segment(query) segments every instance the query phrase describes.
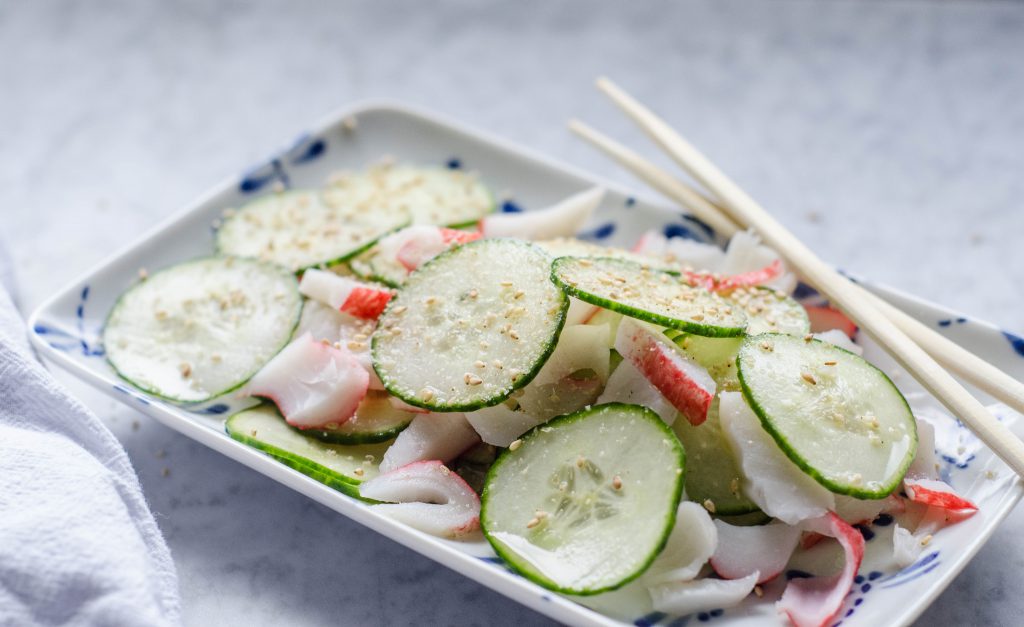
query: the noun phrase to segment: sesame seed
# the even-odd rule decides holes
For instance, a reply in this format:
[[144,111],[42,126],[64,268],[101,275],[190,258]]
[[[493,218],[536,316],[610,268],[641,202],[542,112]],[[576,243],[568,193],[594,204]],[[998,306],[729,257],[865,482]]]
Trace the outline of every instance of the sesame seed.
[[617,490],[621,490],[623,484],[621,478],[617,475],[612,478],[612,485],[613,489]]
[[716,509],[714,502],[710,499],[705,499],[703,503],[704,508],[710,513],[715,513]]
[[140,268],[138,271],[138,276],[140,280],[145,280],[149,277],[148,270],[145,268]]
[[994,479],[997,477],[997,473],[995,471],[991,470],[986,470],[985,475],[987,479]]
[[829,366],[833,366],[837,365],[837,362],[835,361],[828,361],[824,362],[824,365]]
[[812,385],[816,385],[816,380],[812,374],[806,371],[802,371],[800,376],[803,380]]
[[525,291],[520,289],[515,292],[513,296],[515,299],[519,299],[523,297],[525,295]]
[[357,121],[356,117],[351,115],[346,117],[342,121],[341,125],[343,131],[347,133],[352,133],[357,127]]
[[513,329],[508,330],[508,335],[514,340],[519,340],[520,338],[516,331]]
[[927,546],[931,541],[933,539],[933,535],[932,534],[928,534],[921,539],[920,544],[923,547]]
[[486,367],[486,363],[480,360],[477,360],[473,365],[477,368],[481,368],[481,369]]
[[695,321],[701,321],[704,319],[704,315],[700,313],[696,313],[698,314],[692,314],[690,318]]
[[473,374],[469,373],[465,373],[464,378],[465,384],[473,386],[479,385],[483,382],[481,378]]
[[765,351],[769,352],[773,351],[773,346],[770,342],[766,341],[762,341],[764,342],[761,342],[760,347]]
[[804,341],[808,343],[810,342],[814,339],[812,334],[808,334],[803,337]]
[[407,310],[407,306],[402,306],[394,307],[391,312],[392,313],[396,315],[399,315],[403,313]]
[[474,289],[471,289],[468,293],[468,297],[472,299],[476,299],[478,296],[478,290]]
[[578,456],[575,463],[578,468],[582,468],[584,467],[586,463],[586,458],[581,455],[579,456]]
[[219,363],[223,360],[220,354],[215,353],[211,355],[211,361],[214,363]]
[[509,450],[513,451],[517,450],[522,444],[524,442],[520,439],[517,439],[512,442],[511,442],[509,446]]
[[503,287],[511,287],[513,286],[513,282],[511,281],[503,281],[499,284]]
[[347,345],[347,349],[354,351],[361,351],[365,349],[367,345],[363,342],[351,341]]
[[362,476],[365,474],[363,469],[361,468],[357,468],[352,472],[357,476]]
[[154,315],[157,320],[163,320],[167,318],[168,317],[168,313],[166,311],[162,310],[157,310]]
[[755,595],[759,598],[761,598],[764,596],[764,592],[763,588],[759,585],[755,585],[754,590]]
[[192,373],[192,368],[190,364],[186,363],[179,364],[179,370],[183,378],[189,378]]
[[425,401],[431,401],[434,397],[434,392],[428,388],[424,388],[419,391],[419,397]]
[[533,517],[526,525],[527,529],[531,529],[535,527],[540,524],[541,521],[537,517]]

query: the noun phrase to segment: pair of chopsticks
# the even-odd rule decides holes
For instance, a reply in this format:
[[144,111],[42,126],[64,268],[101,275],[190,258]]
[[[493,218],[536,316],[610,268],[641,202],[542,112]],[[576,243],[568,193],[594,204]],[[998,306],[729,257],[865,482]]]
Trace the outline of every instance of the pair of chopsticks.
[[947,369],[1019,412],[1024,413],[1024,385],[992,365],[842,276],[819,258],[667,123],[608,79],[600,78],[596,85],[660,147],[712,195],[706,195],[683,182],[630,149],[577,120],[570,121],[569,128],[650,185],[687,209],[718,232],[730,236],[738,230],[752,228],[798,272],[875,339],[934,396],[965,424],[1019,476],[1024,478],[1024,443],[1002,424],[949,373]]

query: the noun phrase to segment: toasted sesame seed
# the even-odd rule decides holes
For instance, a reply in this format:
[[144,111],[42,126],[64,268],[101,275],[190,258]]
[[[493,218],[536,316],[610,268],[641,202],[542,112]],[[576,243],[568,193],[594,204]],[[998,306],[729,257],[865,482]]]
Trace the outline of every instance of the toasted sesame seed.
[[162,310],[157,310],[154,314],[155,318],[158,320],[163,320],[167,318],[168,317],[168,313],[166,311]]
[[515,292],[513,296],[515,299],[519,299],[523,297],[525,295],[525,291],[520,289]]
[[468,293],[468,297],[472,299],[476,299],[478,296],[478,290],[476,289],[471,289]]
[[403,313],[407,310],[407,306],[402,305],[404,306],[398,306],[393,308],[391,311],[392,314],[399,315]]
[[190,364],[186,363],[179,364],[179,370],[183,378],[189,378],[192,373],[192,368]]
[[933,538],[933,534],[928,534],[921,539],[920,544],[922,547],[926,546],[930,543]]
[[612,478],[612,485],[613,489],[617,490],[621,490],[623,483],[620,477],[617,475]]
[[582,468],[585,466],[587,459],[581,455],[579,456],[578,456],[575,463],[578,468]]
[[357,120],[355,116],[350,115],[345,117],[342,121],[341,125],[344,132],[348,133],[352,133],[357,127]]
[[363,469],[361,468],[357,468],[353,470],[353,474],[354,474],[361,477],[365,474]]
[[428,388],[424,388],[419,391],[418,396],[425,401],[429,401],[428,402],[434,398],[434,392]]
[[533,517],[526,525],[527,529],[531,529],[535,527],[540,524],[541,521],[537,517]]
[[513,451],[517,450],[522,444],[524,442],[520,439],[517,439],[512,442],[511,442],[509,446],[509,450]]
[[753,588],[754,593],[758,598],[762,598],[764,596],[764,592],[763,588],[759,585],[755,585],[754,590]]
[[769,352],[773,351],[773,346],[770,342],[766,341],[762,341],[760,345],[760,347],[764,350]]
[[803,380],[812,385],[816,385],[817,381],[811,373],[806,371],[802,371],[800,376]]
[[698,313],[691,315],[691,319],[695,321],[701,321],[704,319],[704,315],[700,313]]
[[148,278],[149,274],[147,269],[143,267],[138,270],[138,275],[139,279],[144,281]]
[[347,345],[347,349],[354,351],[361,351],[365,349],[367,345],[363,342],[351,341]]
[[715,513],[716,509],[714,502],[710,499],[705,499],[702,504],[706,510],[710,513]]
[[833,366],[837,365],[837,362],[835,361],[828,361],[824,362],[824,365],[829,366]]
[[474,386],[482,384],[483,380],[479,377],[471,373],[465,373],[464,378],[465,383],[468,385]]
[[503,287],[511,287],[513,286],[513,282],[511,281],[503,281],[499,284]]
[[513,328],[508,331],[508,335],[514,340],[519,340],[520,338],[518,334]]
[[814,339],[812,334],[806,334],[803,338],[805,342],[809,343],[810,342]]
[[995,471],[991,470],[986,470],[985,475],[987,479],[994,479],[997,477],[997,473]]

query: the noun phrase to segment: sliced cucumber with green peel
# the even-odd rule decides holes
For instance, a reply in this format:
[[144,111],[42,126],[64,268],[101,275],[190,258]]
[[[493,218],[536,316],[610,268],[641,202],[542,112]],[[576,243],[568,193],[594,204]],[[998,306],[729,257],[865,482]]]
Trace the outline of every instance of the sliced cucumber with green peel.
[[232,438],[262,451],[289,466],[341,492],[359,498],[358,484],[379,475],[379,464],[390,443],[354,445],[342,445],[325,443],[313,437],[308,436],[289,426],[272,405],[265,404],[252,409],[243,411],[229,417],[225,424],[226,431]]
[[[747,335],[773,331],[803,336],[809,332],[810,325],[806,312],[801,305],[791,298],[768,288],[758,287],[736,289],[724,298],[745,311],[747,318]],[[743,340],[742,338],[713,338],[669,329],[664,332],[685,352],[707,369],[721,389],[732,391],[740,390],[735,363],[735,359]]]
[[342,444],[368,444],[388,441],[393,439],[413,421],[414,413],[395,408],[388,400],[388,394],[370,391],[357,408],[355,415],[339,425],[329,425],[323,429],[297,430],[304,435],[313,437],[327,443]]
[[907,402],[887,376],[862,358],[826,342],[774,333],[747,337],[736,359],[744,397],[766,430],[794,463],[823,486],[834,492],[864,499],[881,499],[897,488],[917,451],[916,423]]
[[687,453],[686,495],[689,500],[702,504],[713,513],[727,516],[744,514],[759,511],[757,506],[742,493],[742,478],[737,462],[722,433],[718,413],[717,397],[704,423],[695,427],[686,420],[676,420],[672,427]]
[[441,253],[413,272],[382,314],[372,341],[373,367],[388,391],[411,405],[437,411],[469,411],[498,404],[531,381],[553,351],[565,319],[569,299],[550,279],[550,260],[540,249],[526,242],[508,239],[491,239],[474,241]]
[[685,456],[678,439],[654,412],[637,405],[610,403],[554,419],[531,430],[498,458],[489,472],[482,496],[481,525],[490,544],[508,565],[527,578],[551,590],[574,595],[591,595],[618,588],[639,576],[660,553],[672,529],[683,487]]
[[385,253],[376,245],[349,260],[349,267],[354,274],[363,279],[379,282],[394,288],[400,287],[409,275],[409,271],[398,261],[394,254]]
[[368,206],[371,211],[390,212],[408,209],[414,223],[456,227],[475,223],[495,209],[495,200],[489,189],[471,172],[444,168],[379,164],[364,171],[344,174],[334,177],[324,192],[325,204],[334,207]]
[[179,264],[155,273],[126,291],[113,306],[104,326],[103,341],[108,361],[120,376],[140,389],[174,402],[195,403],[215,398],[240,387],[288,343],[300,317],[302,301],[294,275],[277,266],[253,260],[230,257],[209,257]]
[[744,335],[746,317],[742,311],[719,296],[705,289],[688,285],[675,274],[626,260],[610,258],[594,258],[560,257],[552,265],[552,278],[570,295],[589,303],[658,325],[708,337],[735,337]]
[[324,203],[319,192],[310,190],[298,190],[272,194],[255,199],[226,217],[216,235],[217,250],[221,253],[270,261],[295,271],[312,267],[333,265],[345,261],[366,249],[388,232],[409,224],[411,217],[409,210],[399,206],[383,209],[368,205],[346,204],[333,207]]
[[802,336],[810,332],[810,323],[806,310],[794,299],[780,292],[765,287],[756,286],[736,289],[727,294],[724,298],[743,310],[747,317],[747,335],[753,335],[770,332],[776,332]]

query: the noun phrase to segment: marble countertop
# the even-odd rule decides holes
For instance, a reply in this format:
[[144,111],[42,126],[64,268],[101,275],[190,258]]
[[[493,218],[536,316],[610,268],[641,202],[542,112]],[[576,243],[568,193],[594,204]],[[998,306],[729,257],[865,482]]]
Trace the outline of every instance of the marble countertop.
[[[595,75],[609,74],[666,116],[830,262],[1015,330],[1024,332],[1024,206],[1024,63],[1024,4],[977,2],[849,2],[773,1],[482,3],[449,0],[426,6],[410,0],[388,3],[326,2],[68,2],[0,3],[0,120],[0,225],[19,269],[24,311],[225,177],[258,160],[328,110],[363,97],[385,96],[429,107],[630,185],[639,184],[564,131],[567,118],[577,115],[642,148],[642,137],[590,87]],[[546,619],[312,502],[58,373],[115,433],[128,451],[177,562],[187,624],[519,625],[548,623]],[[921,624],[1019,624],[1024,602],[1011,583],[1024,566],[1024,512],[1017,510],[921,620]]]

